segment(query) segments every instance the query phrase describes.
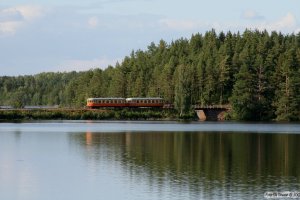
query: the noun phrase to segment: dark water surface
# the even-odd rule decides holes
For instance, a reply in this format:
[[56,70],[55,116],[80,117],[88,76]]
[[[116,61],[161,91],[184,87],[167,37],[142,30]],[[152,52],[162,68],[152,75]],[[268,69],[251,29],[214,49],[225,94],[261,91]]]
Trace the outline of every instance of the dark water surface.
[[0,123],[0,200],[45,200],[124,199],[128,200],[153,199],[257,199],[264,199],[264,193],[268,191],[300,191],[300,124],[269,124],[215,123],[199,122],[189,123],[167,122],[144,122],[84,121],[42,121],[38,122],[12,123]]

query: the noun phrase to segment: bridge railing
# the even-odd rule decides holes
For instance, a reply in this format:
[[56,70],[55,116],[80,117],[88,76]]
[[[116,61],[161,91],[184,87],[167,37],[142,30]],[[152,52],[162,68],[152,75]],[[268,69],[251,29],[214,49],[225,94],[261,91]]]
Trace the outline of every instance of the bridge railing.
[[197,109],[195,110],[200,109],[198,110],[205,109],[231,109],[231,106],[227,104],[225,105],[193,105],[193,109]]

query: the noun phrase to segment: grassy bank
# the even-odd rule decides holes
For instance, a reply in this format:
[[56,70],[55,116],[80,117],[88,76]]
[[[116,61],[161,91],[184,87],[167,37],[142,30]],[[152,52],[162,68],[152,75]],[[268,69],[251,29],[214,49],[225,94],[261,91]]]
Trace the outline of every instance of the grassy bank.
[[179,116],[175,110],[167,109],[169,110],[163,110],[141,109],[130,109],[114,110],[110,110],[72,109],[64,109],[40,110],[42,109],[32,110],[17,109],[15,110],[0,110],[0,120],[54,120],[58,119],[69,120],[197,120],[196,114],[192,112],[189,114],[183,116]]

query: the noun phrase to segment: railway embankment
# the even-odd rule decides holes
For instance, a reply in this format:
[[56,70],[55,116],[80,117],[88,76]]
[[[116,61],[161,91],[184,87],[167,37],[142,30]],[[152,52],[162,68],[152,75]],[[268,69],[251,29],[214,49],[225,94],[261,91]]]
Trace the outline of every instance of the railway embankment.
[[113,109],[102,109],[104,110],[96,109],[4,109],[0,111],[0,120],[3,121],[26,120],[196,120],[198,119],[194,112],[183,116],[179,116],[175,110],[171,109],[163,109],[165,110],[157,109],[121,109],[117,110]]

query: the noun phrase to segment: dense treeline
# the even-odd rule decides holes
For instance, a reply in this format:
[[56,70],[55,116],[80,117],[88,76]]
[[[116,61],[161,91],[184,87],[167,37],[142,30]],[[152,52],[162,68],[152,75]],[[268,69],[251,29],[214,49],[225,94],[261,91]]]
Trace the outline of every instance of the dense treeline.
[[269,120],[273,119],[284,121],[300,120],[300,34],[285,35],[275,32],[269,33],[265,31],[251,31],[247,30],[243,33],[217,33],[213,30],[203,34],[195,34],[189,39],[182,38],[168,44],[162,40],[157,44],[151,43],[145,51],[140,50],[134,51],[120,63],[113,67],[109,66],[106,70],[96,69],[84,72],[56,73],[44,73],[32,76],[6,77],[0,77],[0,105],[12,105],[19,107],[26,105],[56,105],[78,107],[84,106],[87,97],[132,97],[161,96],[168,102],[173,103],[180,114],[184,114],[189,112],[193,104],[209,105],[214,104],[230,104],[232,108],[231,117],[238,120]]

